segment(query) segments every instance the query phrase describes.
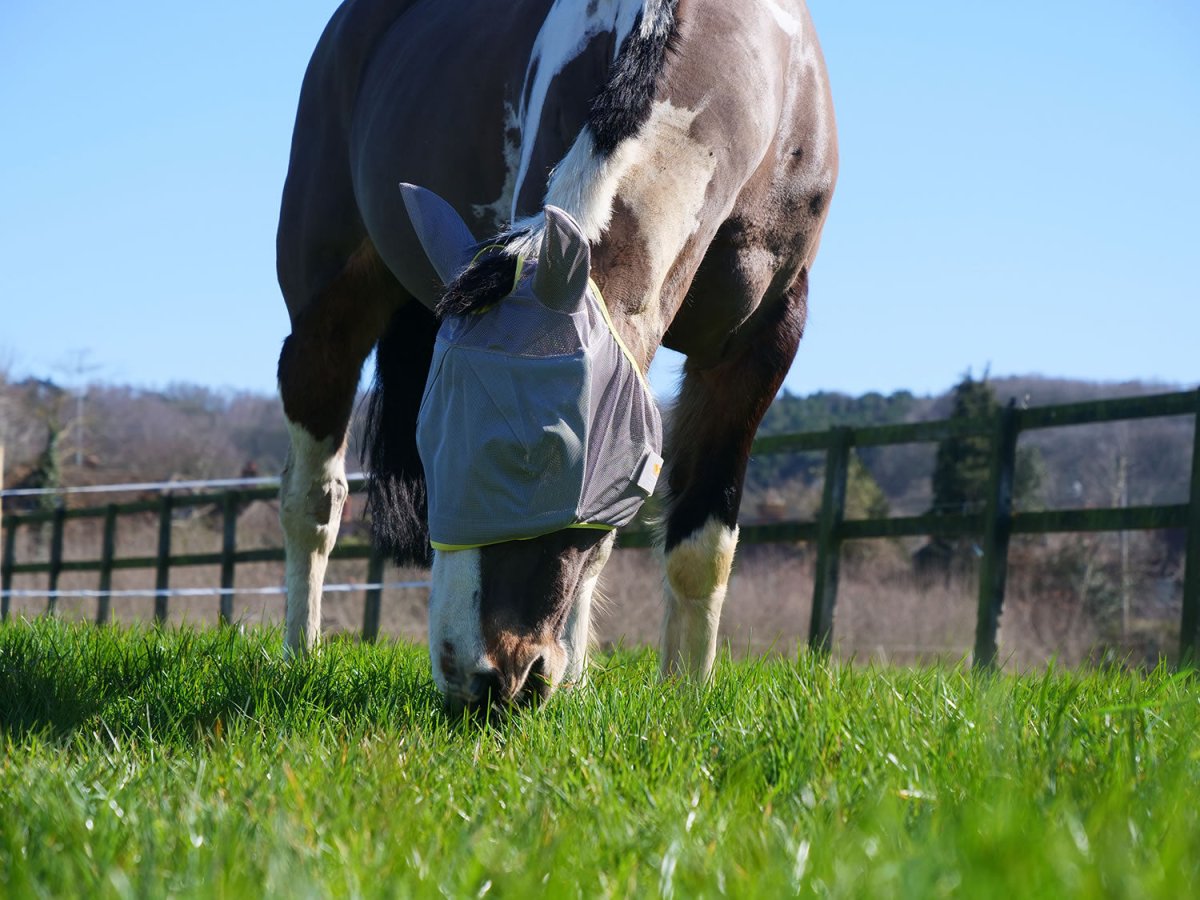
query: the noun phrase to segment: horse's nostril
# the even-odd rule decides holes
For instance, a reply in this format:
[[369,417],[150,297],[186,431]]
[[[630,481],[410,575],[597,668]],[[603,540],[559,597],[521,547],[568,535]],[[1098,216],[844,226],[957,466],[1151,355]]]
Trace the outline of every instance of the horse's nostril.
[[526,683],[526,687],[544,684],[547,680],[545,669],[546,662],[544,656],[539,656],[532,664],[528,672]]
[[502,680],[500,674],[497,670],[485,670],[472,675],[468,683],[468,693],[470,702],[487,704],[497,702],[502,699]]
[[551,691],[550,681],[546,669],[547,662],[544,656],[539,656],[532,664],[529,669],[525,681],[521,689],[521,701],[526,702],[536,702],[547,699]]

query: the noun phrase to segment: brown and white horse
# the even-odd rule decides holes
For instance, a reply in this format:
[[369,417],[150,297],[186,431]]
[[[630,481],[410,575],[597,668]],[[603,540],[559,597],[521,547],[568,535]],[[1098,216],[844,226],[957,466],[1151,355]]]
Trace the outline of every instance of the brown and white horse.
[[[280,494],[287,552],[286,648],[305,653],[318,640],[322,583],[347,490],[344,465],[347,427],[363,361],[376,346],[378,370],[371,412],[369,508],[377,536],[399,560],[427,559],[422,468],[415,441],[415,423],[438,323],[436,315],[496,301],[511,287],[515,252],[537,252],[547,203],[569,212],[590,244],[592,271],[616,329],[645,371],[660,343],[687,355],[680,395],[668,419],[665,449],[667,491],[661,541],[666,573],[662,671],[706,678],[713,664],[719,619],[737,540],[737,516],[751,441],[796,352],[805,323],[807,282],[838,171],[835,122],[823,59],[804,0],[348,0],[333,14],[303,80],[278,233],[278,276],[293,324],[279,360],[279,386],[292,440]],[[430,643],[434,680],[453,704],[534,700],[584,676],[592,594],[613,545],[612,534],[570,530],[475,549],[433,552]],[[398,188],[400,181],[427,186],[449,201],[484,245],[499,245],[449,286],[442,284],[418,241]]]

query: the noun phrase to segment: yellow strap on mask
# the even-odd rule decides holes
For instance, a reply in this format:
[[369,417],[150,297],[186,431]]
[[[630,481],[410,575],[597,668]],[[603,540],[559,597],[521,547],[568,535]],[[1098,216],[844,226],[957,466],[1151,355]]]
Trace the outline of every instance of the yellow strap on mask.
[[441,551],[457,551],[480,548],[508,542],[512,540],[526,541],[535,539],[560,530],[578,529],[583,530],[614,531],[615,527],[610,525],[594,523],[576,523],[565,527],[567,529],[559,529],[541,534],[526,537],[512,538],[478,544],[448,544],[432,540],[429,542],[432,548]]
[[639,379],[647,393],[652,394],[651,388],[637,361],[614,327],[610,314],[600,290],[594,281],[589,277],[588,282],[590,287],[595,293],[598,304],[608,328],[614,339]]

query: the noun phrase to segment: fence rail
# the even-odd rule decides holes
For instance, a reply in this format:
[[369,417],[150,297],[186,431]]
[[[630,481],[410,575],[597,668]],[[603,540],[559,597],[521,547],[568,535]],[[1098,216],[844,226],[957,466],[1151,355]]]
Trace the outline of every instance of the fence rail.
[[[844,541],[924,535],[946,538],[980,535],[982,552],[973,665],[989,669],[996,664],[998,626],[1005,595],[1011,535],[1179,528],[1187,530],[1179,652],[1181,665],[1194,665],[1200,658],[1200,392],[1193,391],[1019,409],[1010,405],[988,418],[964,418],[868,427],[836,427],[826,431],[767,436],[755,440],[754,455],[824,450],[826,475],[818,521],[748,525],[740,530],[744,542],[816,542],[817,550],[809,646],[816,651],[831,647],[839,578],[840,547]],[[283,548],[237,550],[237,515],[245,503],[277,497],[277,480],[256,479],[239,487],[196,494],[176,494],[182,485],[173,483],[158,499],[67,509],[61,499],[54,509],[11,513],[3,519],[3,556],[0,562],[0,615],[8,617],[11,597],[29,595],[11,590],[14,575],[46,574],[49,613],[53,614],[59,596],[58,583],[63,572],[97,572],[98,622],[108,621],[112,572],[131,569],[155,570],[156,620],[167,618],[172,567],[220,566],[220,621],[232,622],[236,567],[241,564],[284,561]],[[1195,422],[1188,502],[1172,505],[1014,512],[1013,499],[1017,441],[1022,432],[1040,429],[1191,414]],[[850,453],[856,448],[941,441],[953,437],[988,437],[991,463],[986,505],[980,512],[866,519],[845,519],[845,495]],[[221,510],[222,542],[220,552],[173,554],[170,523],[176,510],[206,507]],[[365,591],[363,638],[371,641],[378,633],[384,559],[365,542],[341,541],[331,558],[368,560],[367,585],[341,587]],[[118,519],[147,512],[158,515],[158,544],[155,556],[116,557]],[[63,534],[66,521],[103,518],[102,554],[96,560],[63,560]],[[50,524],[50,559],[45,562],[17,562],[14,557],[17,529]],[[625,531],[618,538],[619,547],[647,547],[653,540],[647,531]],[[29,496],[36,491],[0,491],[0,496]],[[363,490],[361,477],[351,483],[352,494]],[[188,482],[188,489],[204,486],[203,482]]]
[[[998,625],[1005,597],[1009,541],[1012,535],[1187,528],[1179,652],[1180,665],[1194,665],[1200,658],[1200,392],[1192,391],[1018,409],[1010,405],[988,418],[967,418],[855,428],[837,427],[824,431],[762,437],[754,443],[754,454],[825,450],[825,483],[819,521],[748,526],[740,530],[743,541],[806,541],[818,544],[809,645],[816,651],[830,645],[837,594],[841,543],[852,540],[928,535],[943,538],[981,536],[982,561],[979,582],[973,665],[990,669],[996,662]],[[1014,512],[1013,503],[1017,442],[1022,431],[1184,415],[1194,416],[1192,466],[1187,504]],[[954,437],[987,437],[990,441],[991,468],[985,509],[977,513],[940,514],[872,519],[844,519],[844,508],[847,453],[854,448],[937,442]],[[648,546],[648,534],[622,534],[621,546]]]

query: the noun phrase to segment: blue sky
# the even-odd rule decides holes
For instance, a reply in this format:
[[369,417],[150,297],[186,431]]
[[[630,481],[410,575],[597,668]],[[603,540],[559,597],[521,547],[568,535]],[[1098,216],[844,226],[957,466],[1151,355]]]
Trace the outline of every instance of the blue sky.
[[[1200,314],[1200,7],[1196,0],[875,3],[810,0],[829,66],[841,138],[842,172],[811,284],[809,328],[786,386],[793,391],[942,391],[969,367],[999,375],[1033,373],[1108,381],[1147,379],[1195,385]],[[275,361],[288,321],[274,278],[273,237],[299,85],[309,54],[335,3],[306,0],[185,4],[129,0],[103,4],[52,0],[4,0],[0,15],[0,361],[13,374],[70,379],[64,370],[82,351],[95,379],[153,387],[181,381],[238,389],[273,391]],[[657,367],[656,386],[671,384],[670,366]]]

